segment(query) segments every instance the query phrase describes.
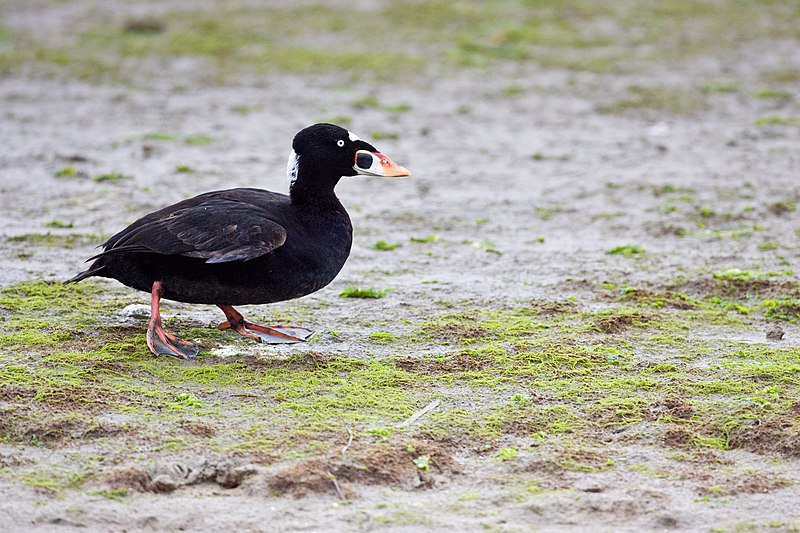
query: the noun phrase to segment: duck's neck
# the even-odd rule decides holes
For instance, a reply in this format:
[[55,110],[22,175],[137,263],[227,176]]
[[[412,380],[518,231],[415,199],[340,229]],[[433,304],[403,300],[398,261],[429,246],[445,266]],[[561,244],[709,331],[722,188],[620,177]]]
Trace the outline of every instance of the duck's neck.
[[290,190],[290,197],[293,204],[314,205],[319,205],[338,204],[340,203],[332,188],[322,187],[312,187],[304,186],[302,182],[298,180]]
[[339,180],[338,176],[325,177],[318,175],[310,176],[306,168],[300,166],[296,170],[297,174],[295,179],[290,182],[290,189],[289,193],[293,204],[308,206],[318,206],[322,208],[329,206],[341,206],[339,201],[334,192],[334,188]]

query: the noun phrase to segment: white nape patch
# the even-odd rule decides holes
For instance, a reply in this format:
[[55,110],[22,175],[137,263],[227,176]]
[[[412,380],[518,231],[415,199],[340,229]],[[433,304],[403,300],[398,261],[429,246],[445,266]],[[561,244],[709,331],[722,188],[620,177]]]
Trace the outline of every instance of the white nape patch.
[[287,163],[287,167],[286,172],[289,183],[289,190],[291,190],[296,180],[297,180],[299,163],[299,157],[293,149],[290,153]]
[[350,140],[354,142],[357,141],[361,140],[358,136],[353,133],[349,131],[348,132],[348,136]]

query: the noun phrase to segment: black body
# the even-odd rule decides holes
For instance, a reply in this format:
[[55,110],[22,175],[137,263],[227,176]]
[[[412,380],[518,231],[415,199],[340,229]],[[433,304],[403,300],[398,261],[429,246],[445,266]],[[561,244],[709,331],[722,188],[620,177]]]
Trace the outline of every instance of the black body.
[[329,284],[342,268],[350,252],[352,241],[352,226],[348,215],[333,191],[340,177],[357,174],[353,168],[357,151],[376,149],[338,126],[322,124],[306,128],[295,137],[293,147],[297,162],[289,195],[257,189],[244,188],[210,192],[177,203],[145,216],[109,239],[88,270],[69,281],[78,281],[93,276],[113,278],[130,287],[150,292],[155,281],[161,281],[164,298],[191,303],[240,305],[277,302],[307,295]]
[[[329,284],[342,268],[350,252],[352,240],[352,228],[349,217],[338,199],[326,209],[306,210],[292,204],[289,196],[259,189],[234,189],[207,193],[170,206],[144,217],[104,243],[104,251],[87,271],[92,275],[113,278],[130,287],[149,292],[154,281],[163,281],[164,298],[190,303],[242,305],[271,303],[300,297],[311,293]],[[285,242],[262,254],[249,259],[247,255],[232,261],[209,263],[207,258],[188,256],[200,246],[185,241],[208,239],[215,228],[221,234],[230,226],[239,226],[225,237],[228,243],[244,253],[256,254],[280,242],[285,234]],[[205,229],[201,224],[185,230],[169,217],[188,209],[202,217],[213,226]],[[147,249],[124,249],[124,242],[147,242]],[[230,224],[221,219],[233,210],[237,216],[237,222]],[[237,230],[246,226],[246,233]]]

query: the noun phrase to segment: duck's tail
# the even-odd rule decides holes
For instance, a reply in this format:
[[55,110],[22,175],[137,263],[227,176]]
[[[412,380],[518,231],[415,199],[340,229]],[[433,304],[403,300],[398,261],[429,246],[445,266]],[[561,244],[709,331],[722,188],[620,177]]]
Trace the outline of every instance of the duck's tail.
[[97,275],[105,269],[105,265],[94,265],[87,270],[80,273],[64,282],[66,284],[79,282],[89,277]]

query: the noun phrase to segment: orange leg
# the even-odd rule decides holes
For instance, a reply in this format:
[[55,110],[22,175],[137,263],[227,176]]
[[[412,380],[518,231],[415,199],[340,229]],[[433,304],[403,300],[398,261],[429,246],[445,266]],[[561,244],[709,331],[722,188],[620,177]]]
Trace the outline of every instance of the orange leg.
[[305,341],[313,332],[305,328],[297,326],[285,326],[281,325],[267,326],[263,326],[245,321],[244,317],[230,305],[218,304],[218,307],[225,313],[227,320],[218,326],[220,330],[233,329],[243,336],[255,339],[260,342],[273,344],[284,343],[293,343]]
[[194,343],[179,338],[171,334],[164,330],[161,324],[160,309],[160,300],[163,294],[163,284],[159,281],[154,281],[151,292],[151,316],[147,333],[147,343],[151,351],[156,355],[169,355],[183,359],[193,359],[199,351],[198,346]]

